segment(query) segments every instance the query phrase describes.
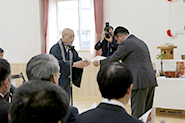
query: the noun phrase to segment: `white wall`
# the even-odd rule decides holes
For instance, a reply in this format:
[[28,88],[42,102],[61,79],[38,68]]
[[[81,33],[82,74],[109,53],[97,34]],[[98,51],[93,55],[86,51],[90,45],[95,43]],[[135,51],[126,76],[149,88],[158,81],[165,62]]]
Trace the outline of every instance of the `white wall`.
[[[180,55],[185,53],[185,47],[184,49],[185,41],[185,35],[179,35],[173,38],[168,37],[166,34],[167,29],[172,28],[182,28],[183,25],[185,25],[184,21],[185,19],[185,3],[182,2],[182,0],[178,0],[174,3],[171,3],[166,0],[104,0],[105,5],[104,10],[105,14],[104,21],[106,22],[108,21],[114,27],[121,25],[129,29],[131,33],[144,40],[148,46],[150,50],[152,61],[155,61],[156,55],[161,51],[156,47],[162,44],[168,42],[172,43],[178,47],[175,51],[174,59],[180,59]],[[39,0],[0,0],[0,45],[5,51],[5,58],[10,62],[16,63],[19,62],[26,62],[34,55],[41,53],[41,40],[40,15]],[[88,53],[79,53],[86,56],[85,57],[89,56]]]
[[168,42],[172,43],[178,47],[178,48],[174,50],[174,58],[177,59],[181,59],[180,55],[185,53],[185,47],[184,49],[185,41],[185,35],[179,35],[175,38],[171,38],[167,36],[166,32],[169,28],[173,28],[176,27],[180,28],[184,27],[185,23],[184,24],[185,16],[185,3],[182,2],[182,0],[177,0],[177,2],[173,3],[171,3],[166,0],[104,0],[105,5],[104,6],[104,10],[105,14],[104,21],[106,22],[110,22],[111,26],[116,27],[120,25],[126,27],[130,32],[131,33],[145,41],[149,48],[152,60],[153,61],[155,61],[156,57],[156,55],[161,51],[156,47]]
[[41,53],[41,43],[40,22],[40,11],[39,0],[0,0],[0,47],[4,48],[5,54],[5,59],[12,63],[25,62],[27,62],[30,58],[36,54]]

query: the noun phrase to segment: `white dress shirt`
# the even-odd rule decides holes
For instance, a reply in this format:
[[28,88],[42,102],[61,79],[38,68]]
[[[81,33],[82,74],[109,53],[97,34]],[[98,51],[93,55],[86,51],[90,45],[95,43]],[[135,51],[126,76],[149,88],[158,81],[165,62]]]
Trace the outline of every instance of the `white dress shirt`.
[[4,96],[1,92],[0,95],[0,96],[4,98]]
[[105,97],[102,101],[102,103],[113,104],[111,105],[116,105],[120,106],[125,109],[125,108],[124,104],[114,99],[110,99],[110,100],[106,98]]

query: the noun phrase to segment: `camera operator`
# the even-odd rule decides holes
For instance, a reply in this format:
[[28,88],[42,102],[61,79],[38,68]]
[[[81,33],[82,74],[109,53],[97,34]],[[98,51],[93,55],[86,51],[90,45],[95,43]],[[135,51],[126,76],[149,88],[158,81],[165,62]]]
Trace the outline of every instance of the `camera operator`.
[[102,34],[101,39],[97,42],[95,46],[95,50],[99,50],[102,49],[102,56],[103,56],[107,57],[111,55],[116,51],[118,44],[117,45],[115,38],[114,40],[113,31],[113,27],[106,23],[106,27],[104,28],[104,32],[106,32]]

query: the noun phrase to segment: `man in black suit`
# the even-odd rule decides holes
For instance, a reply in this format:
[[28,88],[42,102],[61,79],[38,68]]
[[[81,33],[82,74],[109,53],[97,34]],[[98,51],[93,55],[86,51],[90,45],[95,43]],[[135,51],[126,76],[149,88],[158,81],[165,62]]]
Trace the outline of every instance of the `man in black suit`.
[[101,94],[104,98],[100,104],[94,109],[92,109],[83,113],[76,119],[76,123],[141,123],[143,122],[139,120],[134,117],[130,116],[125,110],[125,106],[128,102],[130,98],[133,84],[132,85],[133,81],[132,75],[130,71],[126,66],[121,63],[117,62],[113,63],[111,63],[102,67],[98,73],[97,80]]
[[[113,31],[113,27],[111,26],[107,27],[105,27],[104,29],[105,33],[103,33],[100,40],[96,43],[95,48],[95,50],[99,50],[102,49],[102,54],[100,55],[107,57],[113,54],[116,50],[118,45],[115,39],[114,40]],[[109,35],[110,36],[106,37],[107,29],[108,28]]]
[[11,77],[10,72],[11,74],[10,65],[7,60],[6,60],[2,58],[0,58],[0,123],[8,123],[8,113],[10,105],[4,98],[4,97],[9,90],[11,86]]
[[80,87],[81,79],[84,66],[85,67],[89,65],[90,64],[87,60],[83,60],[79,57],[77,52],[72,45],[74,40],[74,31],[68,28],[65,28],[62,33],[62,37],[50,50],[50,54],[54,55],[58,60],[59,61],[60,69],[61,67],[60,72],[61,74],[59,80],[59,85],[66,90],[70,97],[71,93],[70,82],[70,67],[71,53],[68,52],[71,51],[72,53],[72,81],[75,86]]
[[[40,80],[50,82],[54,84],[58,85],[58,82],[60,75],[59,71],[60,69],[58,62],[58,61],[53,55],[49,54],[40,54],[31,58],[27,64],[26,69],[26,73],[28,77],[29,80]],[[64,119],[63,123],[70,123],[75,121],[76,116],[78,116],[78,109],[75,107],[74,106],[70,106],[67,114],[65,118]]]
[[12,100],[12,104],[10,108],[10,122],[8,123],[49,123],[47,122],[56,123],[61,123],[67,113],[69,104],[69,100],[66,91],[60,87],[51,83],[52,82],[47,82],[39,80],[32,80],[30,81],[25,83],[15,90]]
[[152,108],[154,95],[155,90],[155,86],[157,86],[156,78],[155,75],[151,61],[150,54],[147,45],[141,40],[135,36],[134,35],[130,35],[128,30],[125,28],[120,26],[115,29],[114,35],[119,43],[120,43],[117,50],[116,51],[113,55],[99,62],[97,61],[93,61],[95,66],[99,66],[99,63],[102,66],[111,62],[119,61],[119,60],[126,64],[127,66],[131,71],[134,79],[133,84],[131,99],[131,101],[132,115],[138,118],[147,111],[151,108]]

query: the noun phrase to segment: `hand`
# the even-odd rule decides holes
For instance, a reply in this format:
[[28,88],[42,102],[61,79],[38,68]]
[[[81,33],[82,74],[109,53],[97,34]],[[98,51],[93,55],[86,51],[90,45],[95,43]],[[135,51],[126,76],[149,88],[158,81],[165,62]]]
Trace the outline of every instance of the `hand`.
[[105,39],[111,43],[113,40],[111,35],[110,36],[109,34],[110,38],[106,38],[105,36]]
[[82,69],[86,66],[86,62],[82,61],[76,61],[78,62],[74,62],[72,67],[81,68]]
[[151,115],[151,111],[147,119],[146,123],[151,123],[152,119]]
[[83,60],[83,61],[85,65],[86,68],[88,66],[92,63],[87,60]]
[[98,60],[95,60],[93,63],[95,67],[98,67],[99,65]]
[[104,32],[101,37],[101,42],[104,40],[105,36]]

